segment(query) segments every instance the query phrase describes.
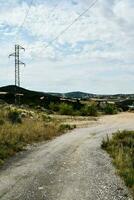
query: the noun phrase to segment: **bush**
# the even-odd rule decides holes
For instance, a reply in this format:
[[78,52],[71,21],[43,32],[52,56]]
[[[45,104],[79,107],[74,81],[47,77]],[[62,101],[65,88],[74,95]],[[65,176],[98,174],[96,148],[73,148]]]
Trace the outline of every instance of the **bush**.
[[75,127],[76,129],[76,125],[62,124],[59,126],[59,132],[64,132],[68,130],[73,130]]
[[4,125],[5,122],[4,119],[0,119],[0,125]]
[[59,111],[59,104],[51,102],[49,105],[49,109],[56,112]]
[[81,116],[97,116],[98,114],[97,110],[97,106],[95,104],[89,105],[83,105],[82,108],[77,108],[73,107],[76,105],[66,104],[68,103],[62,103],[58,104],[50,103],[49,108],[54,111],[56,112],[60,111],[58,112],[62,115],[66,115]]
[[114,114],[117,114],[117,107],[116,109],[115,105],[113,105],[107,104],[105,108],[104,109],[104,113],[107,114],[112,114],[110,115]]
[[21,123],[22,121],[20,113],[16,110],[11,111],[13,110],[9,111],[8,115],[8,119],[13,123]]
[[94,105],[86,105],[80,110],[82,111],[80,111],[82,116],[97,116],[98,115],[97,110],[97,109],[96,105],[92,104]]
[[73,115],[74,113],[73,106],[65,103],[63,103],[59,105],[59,111],[61,115]]
[[44,114],[42,116],[43,121],[46,122],[51,122],[52,120],[53,119],[49,116]]

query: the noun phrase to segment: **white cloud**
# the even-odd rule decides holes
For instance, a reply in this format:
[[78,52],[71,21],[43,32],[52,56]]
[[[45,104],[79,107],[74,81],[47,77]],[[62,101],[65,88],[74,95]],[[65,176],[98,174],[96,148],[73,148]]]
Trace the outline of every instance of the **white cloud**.
[[[59,2],[47,3],[33,4],[28,17],[21,32],[19,37],[20,43],[26,47],[26,51],[25,58],[22,53],[22,58],[28,62],[28,69],[23,70],[24,76],[24,85],[34,86],[33,78],[37,77],[37,82],[39,86],[35,86],[38,90],[41,86],[46,90],[60,90],[70,88],[67,90],[79,89],[84,90],[84,86],[88,90],[102,91],[107,92],[109,87],[112,93],[121,90],[121,79],[126,79],[126,86],[124,90],[130,89],[132,88],[131,84],[134,71],[134,53],[133,49],[134,43],[134,4],[132,0],[108,0],[99,0],[94,7],[77,22],[64,34],[52,44],[49,48],[45,49],[45,46],[52,40],[74,20],[77,18],[79,13],[83,12],[92,1],[86,0],[73,0],[73,4],[68,0]],[[1,42],[11,48],[15,39],[13,36],[24,19],[28,6],[26,2],[19,4],[17,0],[14,0],[9,12],[9,0],[5,7],[7,9],[0,8],[0,35],[8,40]],[[110,80],[106,79],[105,76],[110,77],[110,73],[114,73],[118,68],[117,77],[112,76]],[[112,89],[111,85],[113,82],[113,86],[118,84],[119,79],[119,88]],[[1,54],[6,58],[7,49]],[[107,87],[102,89],[101,86],[106,84],[107,81]],[[104,73],[104,76],[100,77],[99,78],[99,73]],[[3,65],[3,58],[0,62]],[[100,85],[96,84],[100,81]],[[57,5],[54,10],[54,5]],[[130,76],[130,70],[131,72],[131,79]],[[92,89],[88,86],[91,85]]]

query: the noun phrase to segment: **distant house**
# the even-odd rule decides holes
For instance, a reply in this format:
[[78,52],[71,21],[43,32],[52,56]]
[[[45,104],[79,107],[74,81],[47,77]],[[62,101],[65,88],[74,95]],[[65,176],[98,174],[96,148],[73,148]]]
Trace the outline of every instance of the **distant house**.
[[130,105],[128,106],[129,110],[134,110],[134,104],[132,105]]
[[5,95],[9,92],[0,92],[0,95]]
[[114,101],[110,101],[107,99],[101,99],[95,98],[91,98],[90,100],[95,102],[102,108],[104,108],[107,104],[114,105],[115,105],[115,102]]

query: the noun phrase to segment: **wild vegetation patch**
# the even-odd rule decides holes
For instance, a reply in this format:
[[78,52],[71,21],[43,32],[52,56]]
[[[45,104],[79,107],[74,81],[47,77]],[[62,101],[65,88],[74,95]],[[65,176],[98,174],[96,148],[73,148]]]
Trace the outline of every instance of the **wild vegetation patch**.
[[21,109],[16,107],[10,106],[0,106],[0,165],[4,162],[6,158],[13,155],[17,152],[23,150],[24,148],[27,144],[31,144],[35,142],[39,142],[45,140],[49,140],[53,138],[62,134],[68,130],[75,128],[75,126],[61,123],[57,120],[51,117],[44,113],[31,110],[27,109]]
[[51,110],[56,112],[62,115],[66,115],[79,116],[97,116],[98,114],[98,109],[96,105],[96,104],[83,105],[79,108],[75,108],[72,103],[72,106],[71,104],[63,103],[57,104],[51,103],[49,106],[49,107]]
[[104,108],[103,110],[104,114],[108,114],[112,115],[113,114],[117,114],[118,112],[118,111],[115,105],[107,104]]
[[113,134],[112,138],[109,138],[107,135],[107,138],[103,140],[102,144],[102,148],[106,150],[110,155],[113,158],[113,162],[117,168],[118,173],[124,180],[126,184],[131,190],[134,198],[134,131],[126,131],[127,130],[120,132],[120,131],[114,134]]

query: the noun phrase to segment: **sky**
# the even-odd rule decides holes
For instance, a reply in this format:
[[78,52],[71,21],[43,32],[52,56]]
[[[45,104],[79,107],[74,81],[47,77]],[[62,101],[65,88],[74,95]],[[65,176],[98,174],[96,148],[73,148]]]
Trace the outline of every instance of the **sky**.
[[53,40],[70,24],[96,0],[34,0],[29,10],[30,2],[31,0],[0,0],[0,86],[14,84],[14,59],[7,56],[14,51],[14,45],[19,44],[26,48],[25,52],[21,51],[20,55],[21,61],[26,62],[26,67],[21,66],[21,86],[30,89],[49,92],[58,92],[81,91],[92,93],[103,94],[130,93],[134,93],[133,80],[134,82],[134,0],[98,0],[94,6],[86,13],[69,29],[52,43],[50,42]]

